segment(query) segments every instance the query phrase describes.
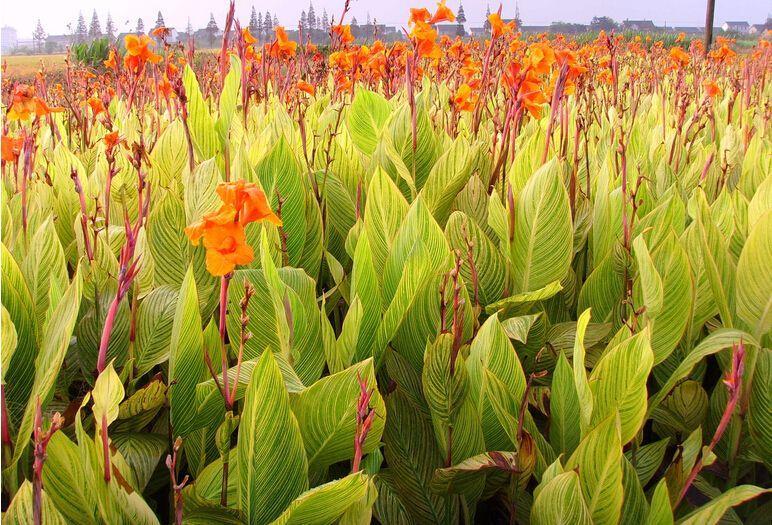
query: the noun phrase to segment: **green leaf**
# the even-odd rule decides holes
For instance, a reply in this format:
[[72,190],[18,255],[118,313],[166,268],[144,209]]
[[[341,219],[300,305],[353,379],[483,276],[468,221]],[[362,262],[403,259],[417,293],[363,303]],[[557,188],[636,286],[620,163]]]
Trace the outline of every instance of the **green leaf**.
[[592,424],[597,424],[618,412],[620,419],[621,442],[625,444],[632,440],[643,425],[646,412],[646,402],[647,396],[646,383],[653,364],[653,354],[650,346],[648,329],[621,342],[607,351],[594,367],[590,377],[590,386],[593,398]]
[[191,248],[189,241],[184,233],[184,229],[187,225],[183,203],[177,196],[171,193],[166,193],[153,207],[148,218],[148,241],[155,266],[155,280],[158,285],[168,284],[176,288],[182,284],[189,261]]
[[18,338],[14,325],[6,308],[3,305],[0,309],[1,320],[0,331],[0,350],[2,353],[2,362],[0,366],[0,374],[2,374],[2,379],[0,382],[4,385],[5,383],[4,376],[17,347]]
[[670,438],[664,438],[664,439],[645,445],[634,451],[634,457],[632,449],[625,452],[625,456],[629,461],[633,462],[641,485],[646,486],[660,467],[664,458]]
[[512,308],[519,308],[524,307],[536,302],[550,299],[563,289],[560,281],[554,281],[539,289],[510,296],[487,306],[485,311],[490,314],[499,311],[508,311]]
[[230,54],[230,66],[228,72],[225,77],[219,99],[219,116],[215,125],[218,132],[222,140],[226,141],[233,117],[240,101],[239,94],[241,85],[242,69],[242,65],[240,59],[234,54]]
[[[44,410],[54,393],[54,389],[59,372],[70,344],[70,341],[78,314],[81,300],[82,282],[80,274],[77,270],[72,282],[54,311],[48,324],[44,335],[41,340],[42,345],[35,359],[35,374],[30,394],[18,432],[12,463],[14,464],[20,459],[28,444],[33,430],[34,416],[38,398]],[[14,357],[18,356],[20,352],[16,351]]]
[[241,470],[239,490],[240,507],[251,524],[263,524],[278,518],[287,507],[308,488],[308,464],[298,423],[290,408],[289,398],[284,386],[281,372],[271,352],[263,352],[254,368],[247,392],[239,428],[237,452]]
[[740,330],[723,328],[715,331],[700,342],[698,346],[691,350],[673,372],[662,387],[648,402],[647,419],[651,413],[680,381],[688,376],[699,362],[706,357],[717,353],[742,341],[747,345],[759,346],[756,340],[748,334]]
[[652,498],[649,511],[644,525],[673,525],[674,522],[666,479],[662,479],[657,485]]
[[[25,525],[33,523],[33,485],[29,480],[25,480],[15,495],[8,508],[3,515],[3,522],[10,525]],[[46,491],[42,491],[41,506],[41,525],[64,525],[67,523],[56,507]]]
[[197,406],[194,401],[196,385],[206,377],[206,367],[203,356],[204,355],[202,325],[199,309],[197,292],[192,267],[189,267],[181,287],[175,311],[170,343],[169,372],[169,388],[168,395],[171,414],[170,418],[174,435],[184,436],[201,427],[201,422],[197,414]]
[[220,172],[215,159],[211,158],[199,163],[192,173],[186,172],[183,177],[185,218],[186,224],[189,225],[201,220],[205,214],[215,211],[219,208],[221,202],[216,192],[217,185],[221,182]]
[[512,266],[516,292],[536,291],[554,281],[561,281],[568,271],[572,256],[573,242],[573,233],[570,208],[566,191],[559,174],[559,165],[553,160],[541,167],[532,175],[519,195],[516,207],[515,226],[511,252]]
[[624,456],[621,461],[622,462],[623,478],[622,482],[624,489],[623,503],[619,525],[639,525],[643,523],[648,513],[648,504],[634,467]]
[[437,469],[432,477],[431,486],[432,491],[439,494],[463,494],[473,490],[478,483],[484,479],[488,471],[501,471],[515,474],[521,470],[518,464],[518,452],[506,452],[490,451],[470,457],[451,467]]
[[534,502],[531,512],[531,524],[536,525],[549,525],[562,524],[591,525],[593,521],[590,512],[585,503],[580,486],[579,476],[573,470],[559,474],[550,480],[540,491]]
[[453,202],[458,194],[468,182],[471,176],[477,153],[477,145],[470,145],[465,137],[457,137],[448,150],[439,157],[432,168],[421,192],[422,197],[435,219],[441,226],[445,225],[451,212]]
[[370,405],[376,414],[363,449],[365,454],[377,448],[384,427],[386,416],[383,400],[378,392],[371,358],[345,370],[323,378],[313,384],[292,399],[291,405],[302,435],[308,462],[309,470],[320,470],[338,462],[350,459],[354,454],[354,438],[356,430],[356,408],[360,393],[359,377],[366,382],[369,389],[373,389]]
[[27,282],[34,306],[35,323],[39,328],[42,336],[42,330],[45,326],[49,309],[53,311],[57,304],[50,301],[50,293],[52,289],[64,290],[68,284],[68,277],[64,253],[53,225],[53,219],[49,217],[39,228],[30,242],[30,246],[21,268]]
[[332,481],[314,488],[305,492],[293,501],[289,506],[272,524],[277,525],[327,525],[336,522],[346,511],[366,494],[370,481],[367,475],[361,472],[350,474],[344,478]]
[[119,410],[119,406],[124,397],[125,393],[123,385],[111,362],[107,366],[99,375],[97,378],[92,391],[93,407],[92,409],[95,423],[100,429],[106,426],[108,426],[118,418]]
[[163,130],[150,155],[151,163],[148,178],[152,187],[168,189],[172,187],[173,183],[181,183],[181,179],[189,164],[187,144],[185,136],[184,125],[180,119],[176,119]]
[[78,448],[63,432],[57,432],[52,437],[47,448],[47,458],[43,466],[43,481],[46,492],[56,507],[64,517],[68,523],[76,523],[86,525],[98,524],[95,495],[88,485],[87,479]]
[[164,435],[148,433],[119,433],[111,434],[111,440],[126,461],[137,482],[137,490],[144,491],[151,477],[168,446],[168,438]]
[[772,404],[772,382],[768,379],[772,377],[772,349],[758,349],[754,377],[751,388],[748,412],[748,426],[754,446],[759,455],[764,459],[768,469],[772,462],[772,412],[770,408]]
[[171,335],[176,307],[179,295],[177,290],[170,286],[165,285],[154,289],[142,301],[137,309],[136,326],[136,358],[135,365],[137,376],[141,376],[150,371],[153,367],[166,361],[169,356]]
[[346,113],[347,128],[353,142],[362,153],[368,156],[372,155],[378,145],[381,132],[391,112],[390,104],[381,94],[358,87],[350,107]]
[[566,470],[579,469],[581,490],[594,523],[617,523],[620,516],[623,500],[622,472],[621,463],[622,454],[619,425],[617,421],[618,415],[613,413],[586,435],[566,465]]
[[772,257],[772,211],[767,211],[757,222],[751,231],[744,246],[737,266],[736,295],[736,315],[743,325],[755,338],[760,339],[769,333],[772,328],[772,274],[766,270]]
[[664,293],[662,280],[655,266],[643,236],[639,236],[634,239],[632,246],[638,265],[639,280],[647,315],[656,316],[661,310],[663,303],[663,297]]
[[719,522],[724,514],[731,508],[763,494],[769,494],[772,489],[765,489],[750,485],[740,485],[729,490],[705,505],[697,509],[678,521],[678,525],[713,525]]
[[188,123],[194,147],[199,160],[211,159],[218,153],[218,137],[215,130],[214,122],[201,92],[198,81],[190,65],[186,65],[182,77],[187,99]]
[[587,372],[585,366],[585,354],[584,341],[585,333],[591,317],[591,310],[587,308],[579,317],[576,327],[576,333],[573,351],[573,374],[580,407],[580,425],[582,437],[584,436],[591,422],[594,404],[592,391],[587,376]]
[[554,373],[550,393],[550,442],[557,453],[571,454],[579,444],[581,433],[579,399],[571,367],[568,363],[564,353],[560,353]]

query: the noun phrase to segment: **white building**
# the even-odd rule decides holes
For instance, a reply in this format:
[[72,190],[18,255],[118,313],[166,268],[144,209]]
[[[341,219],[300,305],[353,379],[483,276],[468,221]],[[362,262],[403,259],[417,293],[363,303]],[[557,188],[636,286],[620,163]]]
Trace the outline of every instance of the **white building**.
[[17,32],[15,28],[7,26],[3,26],[1,30],[0,39],[0,52],[5,53],[9,53],[18,46],[18,41]]
[[744,21],[727,21],[720,27],[726,32],[748,33],[750,27],[748,22]]

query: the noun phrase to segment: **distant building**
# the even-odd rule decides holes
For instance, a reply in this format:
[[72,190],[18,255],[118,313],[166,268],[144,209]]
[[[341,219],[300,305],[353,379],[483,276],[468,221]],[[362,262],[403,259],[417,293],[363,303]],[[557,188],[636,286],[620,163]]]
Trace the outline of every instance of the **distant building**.
[[772,18],[768,18],[764,24],[755,24],[750,27],[748,31],[749,34],[758,35],[763,35],[767,31],[772,29]]
[[0,51],[3,53],[9,53],[18,46],[18,41],[17,32],[15,28],[8,26],[3,26],[1,30],[0,39]]
[[461,36],[466,36],[467,34],[463,24],[458,23],[456,24],[437,24],[435,27],[437,31],[439,36],[446,35],[450,37]]
[[750,28],[749,22],[744,21],[727,21],[720,27],[726,32],[748,33]]
[[679,33],[683,33],[687,35],[700,35],[704,33],[704,27],[682,26],[677,26],[672,28],[672,32]]
[[45,44],[45,48],[47,53],[52,53],[65,50],[67,46],[71,45],[73,42],[73,36],[68,34],[62,34],[60,35],[50,35],[46,37]]
[[622,29],[626,31],[632,31],[653,32],[657,30],[657,28],[654,23],[650,20],[625,20],[622,24]]

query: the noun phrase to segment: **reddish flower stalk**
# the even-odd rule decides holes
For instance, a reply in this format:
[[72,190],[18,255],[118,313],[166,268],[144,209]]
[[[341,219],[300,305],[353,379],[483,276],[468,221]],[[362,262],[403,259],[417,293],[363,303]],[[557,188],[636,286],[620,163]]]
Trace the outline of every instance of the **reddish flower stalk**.
[[230,279],[232,276],[232,272],[221,277],[220,296],[219,321],[220,348],[221,352],[221,367],[223,375],[223,393],[226,404],[229,404],[229,381],[227,372],[229,363],[226,347],[226,343],[227,331],[226,327],[227,309],[228,291]]
[[[124,212],[124,225],[126,240],[121,250],[119,262],[120,266],[116,294],[108,310],[101,337],[97,363],[97,370],[100,374],[106,366],[109,343],[116,315],[121,301],[129,290],[139,270],[139,260],[135,258],[135,251],[140,229],[149,211],[149,198],[143,202],[142,197],[142,189],[140,189],[140,205],[139,215],[136,224],[132,226],[126,210]],[[140,181],[140,188],[144,187],[144,182]]]
[[739,399],[742,385],[742,378],[744,369],[745,349],[744,343],[741,339],[738,344],[733,345],[731,364],[731,368],[723,381],[727,388],[729,397],[720,421],[709,444],[693,467],[687,479],[673,508],[675,510],[681,502],[695,479],[703,467],[703,461],[706,456],[710,454],[723,435],[730,422]]
[[170,474],[170,484],[174,494],[174,513],[175,525],[182,525],[183,521],[183,496],[182,491],[189,481],[189,476],[185,475],[179,483],[177,479],[177,465],[178,453],[182,446],[182,438],[178,436],[173,446],[172,454],[167,455],[166,464]]
[[226,405],[228,410],[232,410],[233,405],[235,402],[236,393],[243,357],[243,353],[246,343],[253,335],[247,329],[249,321],[248,308],[251,297],[255,294],[255,289],[251,282],[245,279],[244,284],[245,288],[245,292],[240,304],[241,311],[240,326],[241,324],[239,347],[236,369],[236,379],[230,392],[228,397],[226,397]]
[[36,402],[36,407],[33,434],[34,445],[33,480],[33,521],[34,525],[42,525],[42,492],[43,488],[42,475],[43,466],[46,458],[46,450],[49,442],[55,432],[62,428],[64,421],[62,417],[58,412],[53,415],[50,426],[47,431],[43,431],[43,421],[41,401],[38,395]]
[[75,186],[75,190],[78,194],[81,212],[81,227],[83,235],[86,254],[90,262],[94,260],[94,253],[88,229],[88,217],[87,206],[85,196],[81,182],[80,182],[78,173],[76,169],[72,167],[71,172],[71,177],[73,180]]
[[354,456],[352,466],[352,472],[358,472],[360,469],[360,465],[363,453],[363,448],[368,434],[376,414],[370,405],[370,401],[375,389],[368,389],[367,383],[358,373],[357,377],[360,387],[360,393],[357,404],[356,413],[356,428],[354,442]]
[[546,133],[545,146],[542,153],[541,164],[543,164],[547,161],[550,145],[553,126],[559,112],[568,71],[568,65],[564,64],[561,68],[554,88],[552,100],[550,106],[550,114],[548,118]]

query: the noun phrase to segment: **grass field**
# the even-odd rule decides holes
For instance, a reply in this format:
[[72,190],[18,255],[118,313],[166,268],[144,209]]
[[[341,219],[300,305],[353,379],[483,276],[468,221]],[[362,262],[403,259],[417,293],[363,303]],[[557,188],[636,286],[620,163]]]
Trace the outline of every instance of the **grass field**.
[[6,74],[16,77],[25,77],[33,75],[40,69],[41,63],[49,73],[54,73],[64,69],[66,54],[60,54],[34,55],[6,55],[2,56],[3,62],[7,63],[7,67]]

